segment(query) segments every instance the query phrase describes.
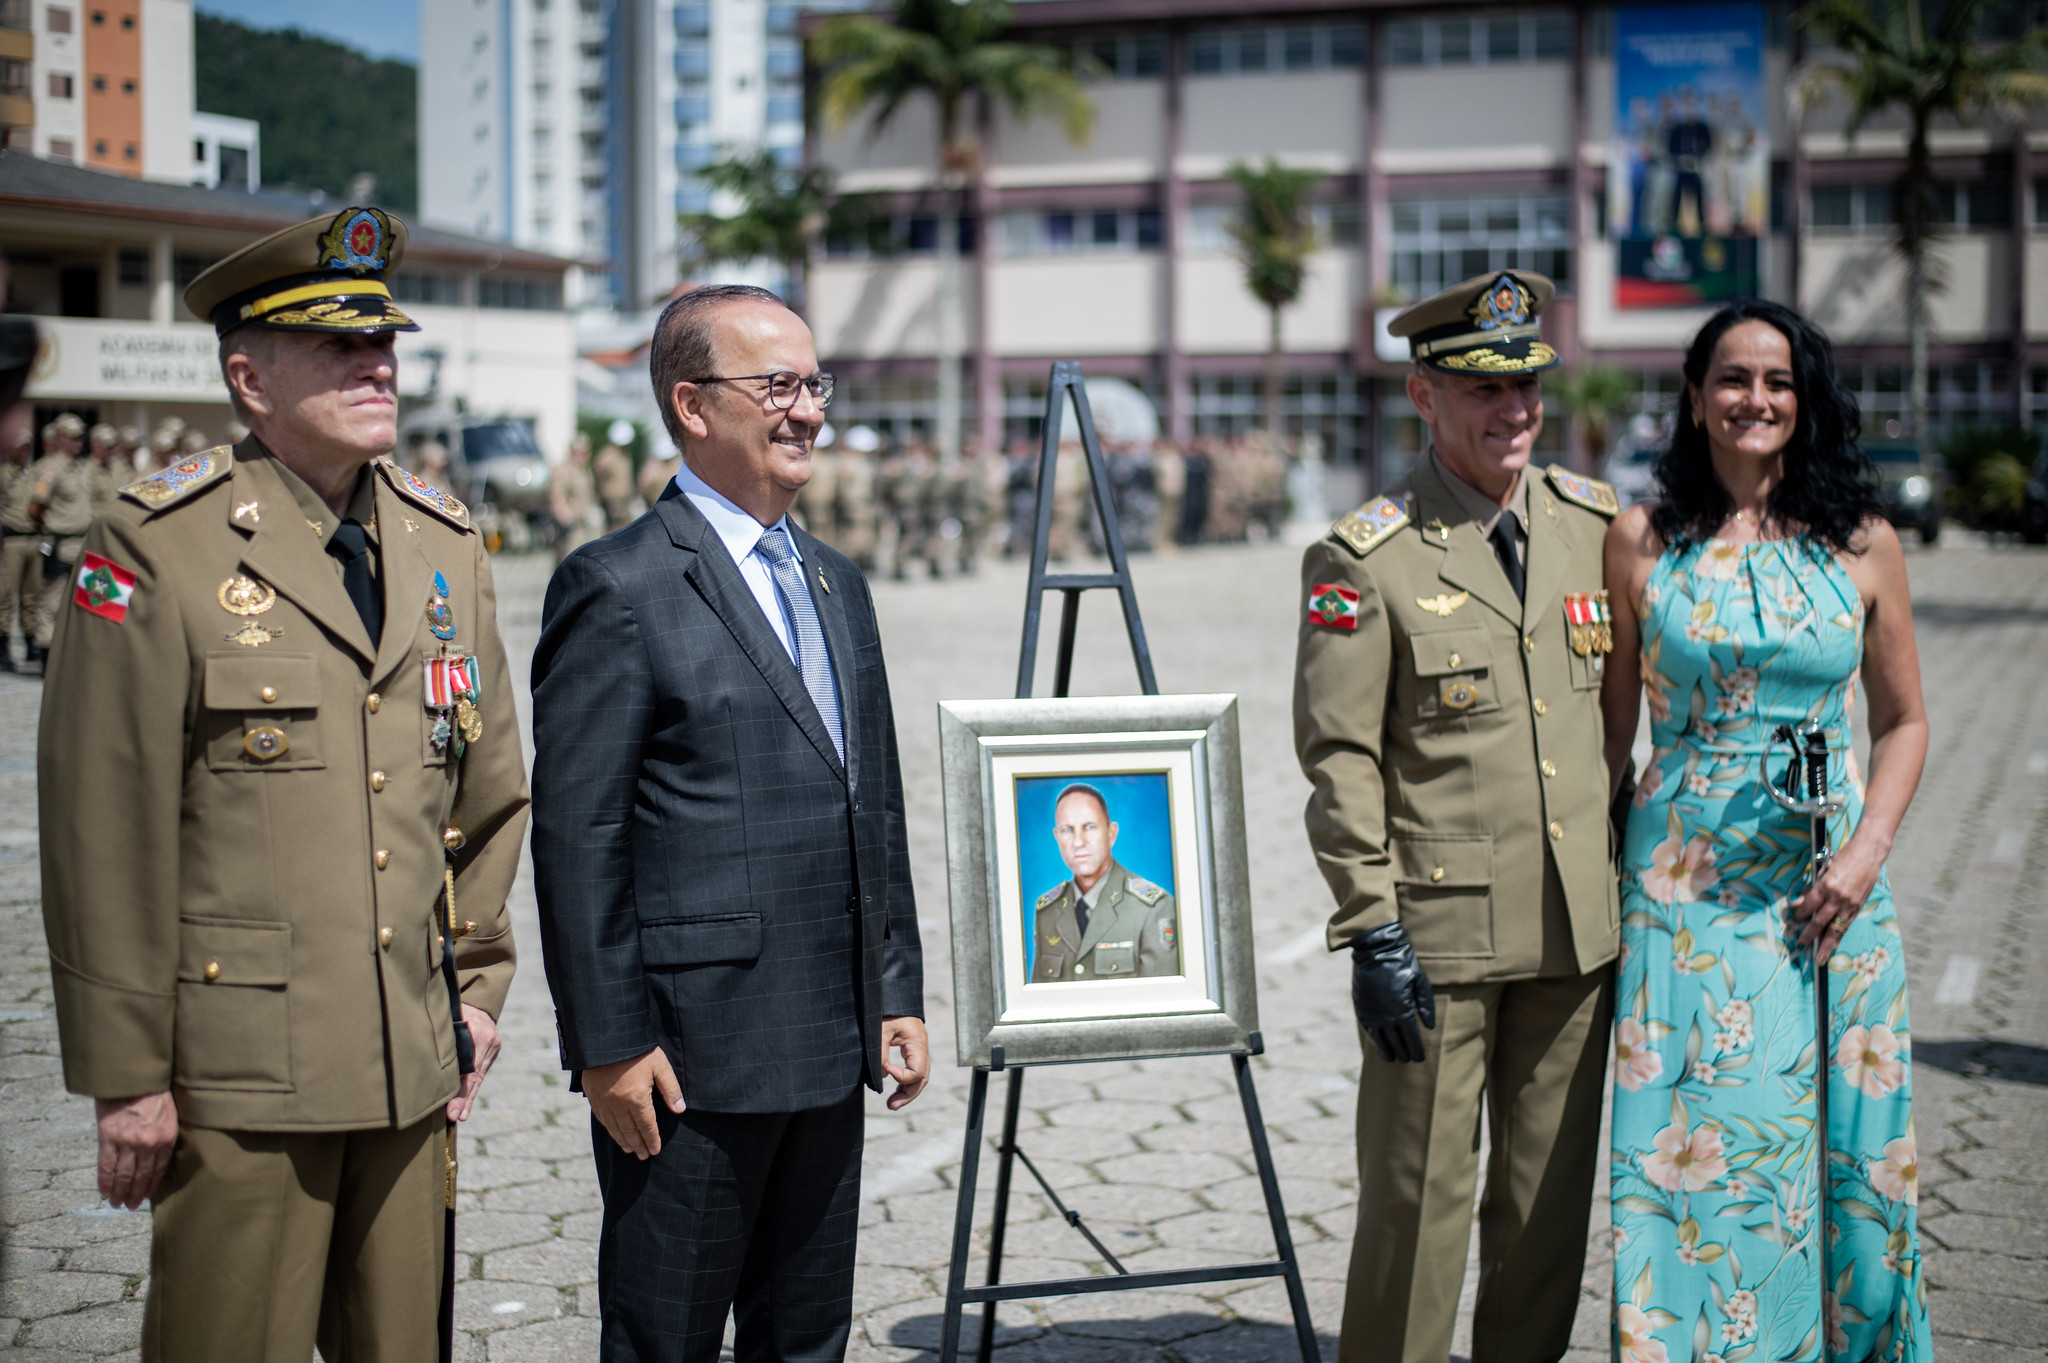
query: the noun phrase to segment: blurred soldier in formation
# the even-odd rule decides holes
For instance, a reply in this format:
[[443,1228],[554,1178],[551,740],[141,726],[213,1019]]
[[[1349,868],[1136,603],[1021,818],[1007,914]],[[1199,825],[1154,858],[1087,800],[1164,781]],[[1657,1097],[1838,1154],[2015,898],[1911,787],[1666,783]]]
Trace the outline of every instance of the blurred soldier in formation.
[[1196,443],[1191,453],[1185,454],[1183,462],[1184,470],[1182,504],[1176,542],[1183,545],[1195,545],[1202,542],[1206,535],[1211,495],[1214,440],[1204,439]]
[[669,483],[673,480],[682,464],[681,455],[672,453],[667,457],[658,459],[651,456],[646,460],[638,479],[638,492],[643,503],[651,507],[657,502]]
[[857,424],[834,445],[841,452],[838,471],[838,515],[840,539],[834,546],[858,564],[864,573],[873,573],[877,561],[879,522],[875,452],[881,445],[880,437],[869,427]]
[[1154,481],[1157,510],[1154,544],[1160,551],[1171,552],[1178,548],[1187,473],[1185,458],[1177,447],[1162,442],[1153,451]]
[[120,429],[119,466],[130,471],[128,476],[131,480],[143,467],[146,456],[147,438],[139,426],[130,425]]
[[917,525],[921,518],[923,492],[917,470],[913,467],[914,447],[903,445],[885,446],[877,464],[876,488],[881,527],[881,554],[888,562],[892,576],[898,581],[907,578],[909,561],[922,551]]
[[1208,500],[1203,537],[1212,542],[1235,543],[1245,539],[1250,493],[1250,468],[1242,442],[1235,439],[1222,439],[1212,443],[1208,461]]
[[607,531],[615,530],[629,523],[637,513],[635,479],[630,455],[624,446],[632,440],[633,432],[630,422],[618,421],[607,432],[608,442],[596,455],[593,462],[593,472],[597,495],[604,512]]
[[120,433],[115,427],[102,423],[92,427],[90,433],[89,467],[91,512],[95,517],[115,500],[121,487],[134,478],[132,465],[122,466],[120,459]]
[[[0,671],[14,671],[11,635],[17,629],[23,638],[25,652],[32,653],[40,595],[39,527],[30,509],[38,471],[31,459],[31,426],[22,421],[17,436],[4,452],[4,483],[0,485],[5,500],[0,502]],[[54,430],[46,426],[44,436],[46,444]]]
[[185,422],[174,416],[165,418],[155,429],[150,438],[149,450],[143,472],[160,471],[178,460],[179,444],[185,432]]
[[1074,537],[1080,530],[1084,514],[1092,521],[1096,514],[1086,495],[1087,463],[1079,443],[1071,441],[1062,441],[1056,458],[1052,519],[1048,551],[1048,561],[1064,562],[1072,551]]
[[820,439],[814,442],[810,460],[811,477],[798,494],[794,509],[802,528],[835,548],[840,547],[838,520],[838,479],[841,457],[835,445],[824,440],[825,431],[821,430]]
[[56,436],[46,443],[46,455],[38,465],[30,512],[42,531],[38,617],[31,660],[40,664],[48,652],[56,618],[83,547],[83,538],[93,520],[93,468],[84,451],[86,429],[81,417],[65,412],[50,425]]
[[182,456],[187,457],[205,452],[213,447],[213,442],[205,432],[195,429],[188,429],[181,438],[179,448]]
[[1032,550],[1031,536],[1034,524],[1037,451],[1029,441],[1018,440],[1010,445],[1004,464],[1004,482],[1003,507],[1006,529],[1004,543],[1004,557],[1023,555],[1028,557]]
[[556,529],[554,549],[557,562],[602,531],[603,516],[598,504],[591,465],[592,455],[590,437],[580,432],[573,439],[566,460],[553,470],[550,485],[550,510]]
[[412,470],[423,480],[437,487],[449,485],[449,451],[439,440],[428,437],[415,447],[408,463]]

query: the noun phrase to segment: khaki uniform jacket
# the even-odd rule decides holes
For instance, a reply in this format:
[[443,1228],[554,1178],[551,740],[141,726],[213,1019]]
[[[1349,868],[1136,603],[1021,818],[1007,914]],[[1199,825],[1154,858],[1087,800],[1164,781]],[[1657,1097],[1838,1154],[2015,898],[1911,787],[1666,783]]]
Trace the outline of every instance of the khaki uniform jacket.
[[41,461],[32,500],[43,506],[42,529],[47,534],[60,537],[85,535],[93,520],[94,466],[86,456],[51,455]]
[[[1470,983],[1588,972],[1613,959],[1618,949],[1618,901],[1611,856],[1600,687],[1604,658],[1573,653],[1563,597],[1601,589],[1603,535],[1617,507],[1610,488],[1555,467],[1529,487],[1525,601],[1518,601],[1487,540],[1427,460],[1404,487],[1366,504],[1305,553],[1295,696],[1295,746],[1314,789],[1305,816],[1314,854],[1338,904],[1327,931],[1331,949],[1398,917],[1435,984]],[[1310,623],[1310,601],[1326,583],[1357,593],[1355,629]]]
[[[107,619],[66,596],[55,634],[40,735],[39,770],[44,910],[67,1087],[108,1099],[172,1089],[185,1123],[231,1130],[346,1130],[415,1123],[455,1094],[459,1083],[447,992],[439,967],[445,924],[443,867],[454,868],[458,918],[478,924],[455,945],[464,1000],[497,1015],[515,967],[506,901],[519,857],[529,797],[488,560],[462,506],[381,459],[371,468],[386,615],[375,650],[333,564],[275,464],[253,440],[204,452],[127,487],[114,510],[94,524],[85,547],[135,576],[124,619]],[[442,649],[426,618],[441,573],[456,634],[447,647],[479,658],[482,732],[461,758],[433,747],[422,662]],[[443,851],[444,826],[467,837],[452,862]],[[258,756],[268,728],[287,741],[273,757]],[[237,577],[263,587],[228,595]],[[275,590],[260,614],[247,605]]]
[[20,535],[37,533],[38,525],[30,510],[39,477],[39,466],[32,460],[7,467],[4,474],[4,501],[0,501],[0,530],[8,534]]
[[1070,878],[1040,897],[1035,907],[1036,950],[1031,982],[1138,976],[1171,976],[1181,974],[1175,897],[1112,860],[1101,881],[1085,934],[1081,929],[1076,909],[1078,890]]

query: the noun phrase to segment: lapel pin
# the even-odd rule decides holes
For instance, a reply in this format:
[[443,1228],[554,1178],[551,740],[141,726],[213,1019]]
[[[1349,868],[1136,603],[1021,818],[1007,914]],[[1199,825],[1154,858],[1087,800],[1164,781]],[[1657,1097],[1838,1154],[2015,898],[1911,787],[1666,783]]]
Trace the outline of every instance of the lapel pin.
[[1426,524],[1426,528],[1434,531],[1440,541],[1447,541],[1449,536],[1449,528],[1439,519],[1433,519]]
[[251,524],[260,524],[260,513],[258,503],[254,501],[236,504],[232,518],[238,521],[246,517]]
[[818,571],[818,579],[821,587],[826,594],[831,594],[831,589],[827,580],[821,568]]

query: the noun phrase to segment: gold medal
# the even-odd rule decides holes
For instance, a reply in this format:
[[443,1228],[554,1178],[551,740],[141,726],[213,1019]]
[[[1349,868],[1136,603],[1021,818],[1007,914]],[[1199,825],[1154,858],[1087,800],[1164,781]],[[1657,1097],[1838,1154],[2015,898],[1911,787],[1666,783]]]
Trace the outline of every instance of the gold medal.
[[1476,703],[1478,696],[1477,688],[1469,683],[1461,681],[1452,684],[1445,689],[1441,698],[1446,707],[1457,710],[1467,709]]
[[217,590],[217,599],[224,610],[239,616],[253,616],[265,613],[274,606],[277,597],[274,589],[254,579],[239,574],[226,580]]
[[456,723],[465,743],[474,743],[480,740],[483,729],[483,725],[480,711],[467,698],[457,701],[455,712]]

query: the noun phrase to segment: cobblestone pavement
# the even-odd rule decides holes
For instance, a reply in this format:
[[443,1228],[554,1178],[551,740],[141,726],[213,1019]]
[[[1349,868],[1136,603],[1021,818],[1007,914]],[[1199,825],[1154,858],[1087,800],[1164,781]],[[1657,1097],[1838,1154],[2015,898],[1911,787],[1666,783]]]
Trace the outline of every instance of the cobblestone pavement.
[[[1944,1358],[1995,1363],[2043,1355],[2048,1331],[2048,910],[2048,555],[1954,543],[1911,559],[1937,749],[1891,865],[1913,971],[1923,1220],[1934,1320]],[[1240,693],[1263,1029],[1269,1049],[1255,1069],[1323,1353],[1333,1358],[1353,1212],[1352,1113],[1358,1056],[1343,970],[1319,946],[1326,899],[1299,826],[1305,788],[1288,740],[1295,551],[1278,547],[1196,552],[1141,561],[1137,577],[1163,686]],[[938,1072],[930,1091],[901,1115],[870,1100],[854,1360],[927,1363],[938,1339],[968,1072],[955,1068],[934,703],[943,697],[1006,696],[1012,688],[1023,572],[1004,564],[969,582],[876,584],[903,748]],[[147,1268],[147,1218],[110,1212],[95,1197],[89,1102],[63,1094],[40,924],[33,791],[38,683],[0,676],[0,1128],[7,1258],[0,1290],[0,1347],[30,1361],[133,1355]],[[585,1109],[558,1074],[529,883],[521,882],[515,909],[526,956],[504,1020],[506,1050],[464,1135],[458,1355],[475,1361],[593,1357],[598,1206]],[[1130,1268],[1218,1262],[1270,1254],[1271,1243],[1225,1058],[1039,1069],[1025,1083],[1024,1147]],[[1010,1363],[1245,1363],[1294,1357],[1283,1293],[1271,1282],[1006,1305],[997,1339]],[[1106,1271],[1033,1190],[1014,1200],[1006,1278]],[[1085,606],[1074,691],[1101,694],[1136,690],[1113,606],[1100,595]],[[533,558],[500,564],[502,625],[523,676],[549,565]],[[1605,1207],[1597,1211],[1573,1358],[1606,1353],[1608,1307]],[[1048,690],[1052,650],[1049,626],[1038,689]]]

